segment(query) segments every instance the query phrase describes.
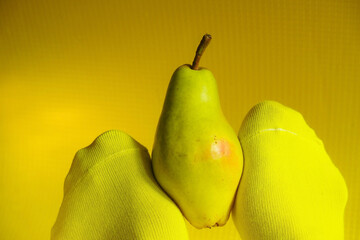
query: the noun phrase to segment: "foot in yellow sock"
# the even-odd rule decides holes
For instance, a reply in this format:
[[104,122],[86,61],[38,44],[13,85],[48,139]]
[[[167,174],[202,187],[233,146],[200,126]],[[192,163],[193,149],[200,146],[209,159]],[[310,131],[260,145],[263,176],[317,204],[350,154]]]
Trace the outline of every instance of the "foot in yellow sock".
[[306,123],[301,114],[276,102],[266,101],[254,106],[244,120],[239,133],[239,137],[244,153],[244,172],[239,187],[233,212],[234,222],[243,240],[336,240],[343,239],[344,211],[347,199],[347,189],[343,178],[328,156],[321,141]]
[[52,229],[51,238],[56,239],[88,240],[111,239],[174,239],[182,240],[188,238],[186,227],[182,214],[175,204],[171,201],[158,185],[152,173],[150,158],[147,149],[123,132],[112,130],[102,134],[89,146],[77,152],[65,182],[64,189],[64,198],[55,224]]

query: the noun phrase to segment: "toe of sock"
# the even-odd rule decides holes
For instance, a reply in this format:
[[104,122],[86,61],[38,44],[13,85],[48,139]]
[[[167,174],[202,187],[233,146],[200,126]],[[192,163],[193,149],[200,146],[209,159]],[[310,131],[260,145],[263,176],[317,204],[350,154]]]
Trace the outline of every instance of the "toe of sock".
[[126,133],[119,130],[110,130],[105,132],[100,135],[88,146],[78,151],[75,156],[70,170],[67,176],[64,187],[66,192],[80,179],[94,166],[105,160],[114,154],[117,154],[121,152],[137,150],[147,152],[148,150],[134,139]]
[[271,101],[267,100],[259,103],[254,106],[248,113],[243,122],[239,132],[239,138],[244,139],[258,134],[262,132],[269,131],[284,131],[295,134],[300,135],[307,137],[318,139],[315,133],[307,124],[302,115],[298,112],[294,110],[275,101]]
[[138,149],[146,150],[146,148],[139,143],[129,135],[123,131],[117,130],[110,130],[105,132],[100,135],[87,147],[79,151],[80,152],[85,150],[90,151],[94,154],[98,155],[99,154],[103,157],[116,152],[137,148]]
[[[119,130],[110,130],[105,132],[100,135],[88,146],[84,148],[79,150],[76,154],[74,160],[74,164],[82,164],[81,169],[88,169],[112,154],[133,149],[143,150],[147,151],[148,150],[129,135]],[[81,160],[86,158],[86,161]],[[79,161],[76,160],[79,159]]]

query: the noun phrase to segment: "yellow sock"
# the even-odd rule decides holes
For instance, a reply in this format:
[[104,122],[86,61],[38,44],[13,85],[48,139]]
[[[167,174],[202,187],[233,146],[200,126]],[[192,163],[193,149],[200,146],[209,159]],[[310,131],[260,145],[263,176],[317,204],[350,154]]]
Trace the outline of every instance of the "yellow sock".
[[102,134],[89,146],[77,152],[64,184],[64,198],[56,222],[52,228],[51,239],[89,240],[127,239],[172,239],[181,240],[189,238],[183,217],[180,211],[161,189],[158,185],[152,173],[150,158],[147,149],[126,134],[120,131],[112,130]]
[[239,133],[239,137],[244,153],[244,171],[240,183],[233,212],[234,222],[243,240],[329,240],[333,239],[339,240],[344,238],[344,211],[347,199],[347,189],[343,178],[328,156],[321,141],[306,123],[301,114],[276,102],[270,101],[265,101],[253,107],[244,120]]

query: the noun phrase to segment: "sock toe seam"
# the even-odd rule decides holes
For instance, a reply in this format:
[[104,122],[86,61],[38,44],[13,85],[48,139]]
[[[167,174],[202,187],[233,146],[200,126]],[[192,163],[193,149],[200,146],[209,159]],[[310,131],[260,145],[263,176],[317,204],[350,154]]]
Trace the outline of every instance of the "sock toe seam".
[[322,141],[317,138],[310,137],[308,136],[304,136],[303,134],[299,134],[295,132],[286,129],[280,128],[266,128],[268,129],[264,129],[256,131],[255,133],[250,135],[251,134],[245,135],[246,136],[240,138],[242,143],[243,142],[248,141],[253,138],[257,136],[261,135],[264,133],[273,131],[274,132],[283,132],[297,136],[304,139],[309,140],[316,142],[319,146],[323,146],[323,145]]
[[122,154],[126,152],[133,151],[143,151],[147,153],[147,150],[146,150],[139,148],[130,148],[128,149],[119,151],[111,154],[106,157],[100,161],[91,166],[91,167],[81,174],[80,178],[73,184],[72,185],[68,190],[64,192],[64,198],[72,193],[87,175],[89,175],[93,170],[94,169],[101,165],[105,163],[110,159],[113,159],[118,155]]

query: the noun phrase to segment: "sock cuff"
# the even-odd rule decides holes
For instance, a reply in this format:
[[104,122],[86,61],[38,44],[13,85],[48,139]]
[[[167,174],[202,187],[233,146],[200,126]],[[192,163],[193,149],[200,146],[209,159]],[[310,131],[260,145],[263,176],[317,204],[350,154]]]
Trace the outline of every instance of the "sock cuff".
[[90,145],[86,147],[81,149],[76,153],[69,172],[65,180],[64,187],[64,195],[68,193],[86,174],[89,170],[98,164],[104,161],[110,157],[116,154],[127,151],[143,151],[148,152],[148,150],[130,136],[122,131],[116,130],[110,130],[103,133],[96,138]]
[[298,135],[315,140],[322,145],[322,141],[317,137],[315,133],[307,124],[302,115],[298,112],[275,101],[266,100],[255,105],[249,112],[246,116],[243,122],[239,132],[239,138],[243,140],[247,139],[267,131],[279,131],[286,132],[290,134]]

